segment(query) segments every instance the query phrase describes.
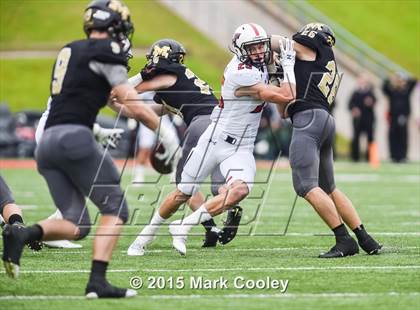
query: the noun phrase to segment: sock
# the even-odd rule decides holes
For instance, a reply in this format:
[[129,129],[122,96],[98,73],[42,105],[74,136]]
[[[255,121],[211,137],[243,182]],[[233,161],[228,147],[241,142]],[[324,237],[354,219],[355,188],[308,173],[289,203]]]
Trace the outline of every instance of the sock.
[[90,275],[89,282],[92,282],[96,280],[105,280],[105,276],[108,265],[108,262],[96,260],[93,260],[92,263],[91,271]]
[[341,240],[346,239],[350,236],[344,224],[342,222],[342,224],[332,229],[336,238],[337,243],[338,242]]
[[9,217],[8,222],[11,225],[15,223],[18,223],[23,224],[24,222],[23,223],[23,218],[18,214],[13,214]]
[[203,225],[207,232],[212,230],[213,227],[216,227],[216,225],[213,219],[211,219],[207,221],[200,223]]
[[160,227],[160,225],[166,221],[166,219],[162,218],[159,213],[159,210],[157,210],[154,214],[149,224],[142,230],[141,235],[149,236],[151,235],[155,235]]
[[31,226],[25,228],[26,232],[26,236],[25,238],[26,242],[38,241],[42,240],[43,234],[44,234],[43,230],[41,226],[37,224],[35,224]]
[[360,226],[359,226],[352,230],[355,234],[359,242],[364,240],[369,236],[364,227],[362,223]]
[[182,225],[183,225],[187,227],[187,232],[189,232],[192,228],[194,226],[212,219],[212,217],[208,212],[204,205],[203,204],[202,206],[188,216],[182,221]]

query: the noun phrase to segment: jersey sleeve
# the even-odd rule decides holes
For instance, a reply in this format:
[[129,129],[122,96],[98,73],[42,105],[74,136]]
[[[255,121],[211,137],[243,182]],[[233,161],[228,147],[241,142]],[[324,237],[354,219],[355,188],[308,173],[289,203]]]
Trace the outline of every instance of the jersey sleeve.
[[172,63],[165,59],[160,58],[157,62],[147,63],[144,67],[140,72],[142,79],[146,81],[152,79],[156,76],[162,74],[173,74],[177,75],[180,73],[183,66],[180,64],[176,63]]
[[112,88],[119,85],[124,84],[128,82],[127,73],[127,67],[120,64],[104,63],[96,61],[90,61],[89,66],[90,69],[97,74],[103,76],[107,80],[109,84]]
[[308,37],[307,35],[303,35],[299,33],[297,33],[293,35],[292,39],[297,42],[315,51],[321,51],[322,49],[322,42],[318,39],[318,35],[313,38]]
[[38,123],[35,134],[35,138],[36,144],[40,144],[39,143],[43,134],[46,122],[48,118],[51,106],[51,97],[49,97],[48,100],[47,104],[47,108],[43,113]]
[[117,64],[127,66],[127,58],[123,51],[118,43],[109,39],[104,40],[96,40],[91,43],[92,44],[91,48],[92,54],[91,58],[102,63]]
[[249,68],[245,67],[241,67],[241,65],[239,65],[238,69],[232,71],[228,73],[227,78],[228,78],[235,84],[239,87],[246,86],[251,86],[261,82],[261,74],[257,69],[253,67]]

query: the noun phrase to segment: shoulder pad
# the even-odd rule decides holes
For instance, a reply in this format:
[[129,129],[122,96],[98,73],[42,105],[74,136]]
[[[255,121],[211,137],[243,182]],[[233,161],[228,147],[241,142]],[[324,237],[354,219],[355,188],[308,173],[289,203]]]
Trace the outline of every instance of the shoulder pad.
[[167,72],[172,73],[176,73],[180,72],[180,70],[184,71],[184,67],[182,64],[171,62],[166,59],[160,58],[158,62],[156,63],[154,63],[154,65],[159,73],[163,73]]
[[110,39],[105,39],[101,40],[89,40],[89,47],[91,51],[92,58],[100,62],[106,63],[119,64],[127,66],[127,58],[122,49],[120,45],[116,42]]
[[310,48],[315,51],[321,51],[323,45],[320,39],[316,36],[314,38],[310,38],[310,37],[306,35],[302,35],[301,33],[297,33],[293,35],[292,39],[297,42],[305,46]]
[[230,79],[236,84],[240,86],[251,86],[261,82],[261,71],[254,66],[242,63],[240,63],[236,66],[232,66],[230,70],[225,73],[225,78]]

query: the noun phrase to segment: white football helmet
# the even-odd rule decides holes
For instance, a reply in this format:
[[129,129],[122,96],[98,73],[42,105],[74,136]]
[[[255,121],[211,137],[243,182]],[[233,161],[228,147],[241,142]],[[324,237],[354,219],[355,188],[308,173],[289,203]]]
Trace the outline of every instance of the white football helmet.
[[[240,61],[245,63],[249,63],[257,67],[261,67],[265,64],[268,64],[270,59],[271,49],[270,39],[266,32],[260,25],[253,23],[249,23],[239,26],[235,31],[232,40],[232,47],[231,51],[236,54],[236,55]],[[251,46],[256,44],[264,44],[263,54],[264,53],[262,58],[253,59],[249,56],[254,55],[250,49]],[[257,53],[260,54],[261,52]]]

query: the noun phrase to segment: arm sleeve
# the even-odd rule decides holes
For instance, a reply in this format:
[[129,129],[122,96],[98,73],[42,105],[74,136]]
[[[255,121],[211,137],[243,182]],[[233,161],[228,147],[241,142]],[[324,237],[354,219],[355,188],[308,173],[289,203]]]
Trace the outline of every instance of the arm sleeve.
[[51,98],[50,96],[48,99],[47,106],[47,108],[42,115],[38,123],[35,134],[35,138],[36,144],[39,144],[40,141],[44,131],[45,125],[49,115],[50,110]]
[[129,78],[128,81],[133,87],[135,87],[140,84],[143,80],[141,73],[139,73]]
[[127,68],[123,65],[117,64],[111,64],[103,63],[93,60],[89,62],[89,68],[94,72],[99,75],[104,77],[108,82],[112,88],[114,87],[128,82],[127,72]]

